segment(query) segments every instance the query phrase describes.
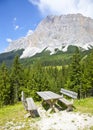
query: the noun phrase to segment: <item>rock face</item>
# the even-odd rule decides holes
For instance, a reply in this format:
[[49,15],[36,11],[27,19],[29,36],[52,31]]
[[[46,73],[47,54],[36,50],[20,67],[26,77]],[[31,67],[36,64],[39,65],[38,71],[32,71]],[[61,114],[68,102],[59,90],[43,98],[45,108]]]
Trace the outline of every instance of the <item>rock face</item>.
[[69,45],[74,45],[79,46],[85,49],[88,49],[88,47],[93,45],[93,19],[92,19],[88,17],[84,17],[83,15],[79,14],[67,14],[69,15],[53,16],[48,16],[42,21],[41,22],[33,33],[33,34],[30,35],[15,41],[11,42],[9,46],[6,50],[7,51],[22,49],[22,48],[25,49],[21,57],[21,58],[28,57],[35,55],[37,53],[39,53],[46,48],[46,50],[50,50],[52,55],[54,52],[55,48],[57,48],[60,50],[61,50],[65,51]]

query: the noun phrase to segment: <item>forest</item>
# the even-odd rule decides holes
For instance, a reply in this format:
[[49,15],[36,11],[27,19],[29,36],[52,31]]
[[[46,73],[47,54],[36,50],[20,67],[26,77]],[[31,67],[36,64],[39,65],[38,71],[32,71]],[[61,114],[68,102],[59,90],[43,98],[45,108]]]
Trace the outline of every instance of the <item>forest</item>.
[[93,49],[91,49],[90,53],[82,58],[82,56],[78,48],[76,48],[75,52],[70,60],[70,64],[66,65],[63,65],[63,64],[59,66],[54,65],[50,66],[45,66],[45,64],[41,63],[43,62],[38,60],[29,66],[25,66],[21,63],[19,58],[18,55],[16,55],[10,68],[8,67],[7,66],[5,62],[3,62],[0,66],[0,107],[4,106],[5,105],[14,104],[21,100],[21,91],[24,91],[26,95],[26,96],[30,96],[34,98],[34,100],[38,101],[40,100],[37,94],[35,93],[38,91],[45,91],[47,90],[59,93],[61,88],[65,88],[71,90],[72,90],[78,93],[78,99],[93,96]]

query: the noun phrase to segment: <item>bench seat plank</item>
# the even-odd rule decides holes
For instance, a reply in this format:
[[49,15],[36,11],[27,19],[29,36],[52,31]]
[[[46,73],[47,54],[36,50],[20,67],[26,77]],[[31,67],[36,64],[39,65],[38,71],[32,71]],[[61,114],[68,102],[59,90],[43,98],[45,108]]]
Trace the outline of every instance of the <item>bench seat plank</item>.
[[26,98],[28,109],[27,107],[28,111],[31,110],[36,110],[37,108],[35,104],[33,99],[31,98]]
[[63,102],[66,106],[73,105],[73,102],[71,102],[64,98],[60,98],[62,99],[59,99],[59,101]]

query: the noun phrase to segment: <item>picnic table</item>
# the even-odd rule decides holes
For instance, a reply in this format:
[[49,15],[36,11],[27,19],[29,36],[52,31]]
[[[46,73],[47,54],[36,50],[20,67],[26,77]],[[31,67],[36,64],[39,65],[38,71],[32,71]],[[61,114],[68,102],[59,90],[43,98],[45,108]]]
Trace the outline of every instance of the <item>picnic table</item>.
[[56,101],[60,98],[62,98],[62,96],[50,91],[40,91],[42,92],[37,92],[37,93],[43,100],[44,101],[50,105],[50,111],[53,110],[55,111],[55,107]]

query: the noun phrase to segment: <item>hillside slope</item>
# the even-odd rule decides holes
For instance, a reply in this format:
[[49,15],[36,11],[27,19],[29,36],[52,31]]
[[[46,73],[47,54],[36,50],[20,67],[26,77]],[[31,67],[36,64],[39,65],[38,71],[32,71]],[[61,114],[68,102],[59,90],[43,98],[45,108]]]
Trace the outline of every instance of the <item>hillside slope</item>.
[[[46,66],[58,66],[67,65],[71,63],[71,59],[74,53],[75,53],[76,47],[77,46],[74,46],[70,45],[67,49],[67,51],[65,52],[61,51],[57,49],[55,49],[55,54],[51,55],[50,56],[50,51],[43,50],[41,53],[38,53],[31,57],[20,59],[20,62],[24,65],[22,66],[27,66],[25,67],[29,66],[35,62],[39,61],[42,62],[43,65]],[[10,67],[12,64],[15,56],[18,55],[20,57],[22,54],[24,50],[19,50],[17,51],[13,51],[5,53],[0,54],[0,66],[3,62],[7,63],[5,64]],[[80,49],[81,57],[82,58],[86,55],[88,55],[90,53],[91,49],[83,51],[81,50],[83,49]]]

